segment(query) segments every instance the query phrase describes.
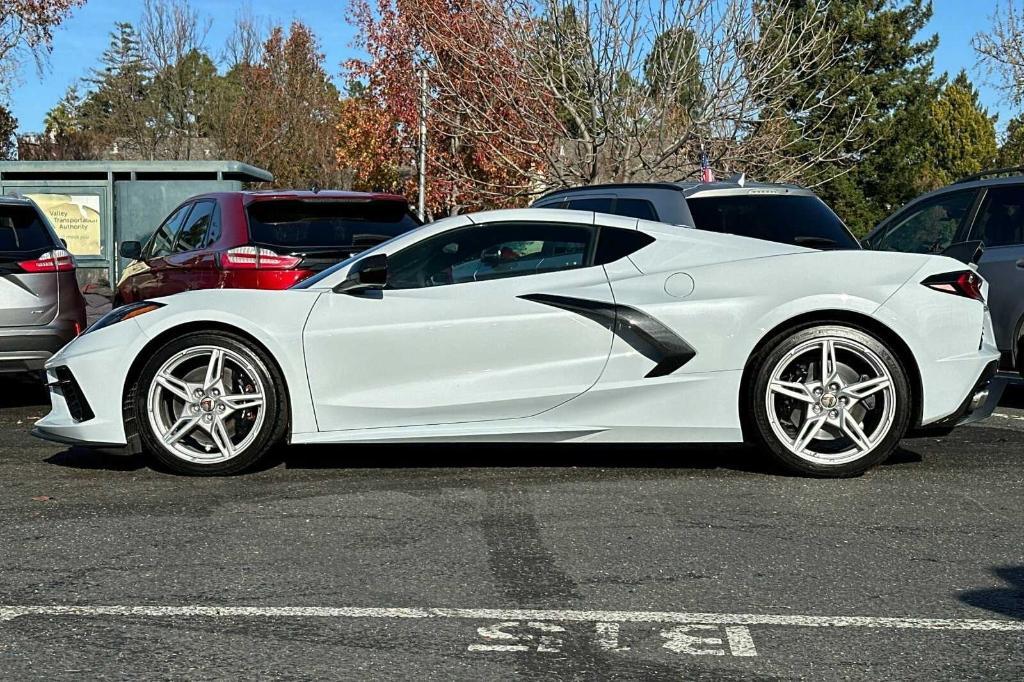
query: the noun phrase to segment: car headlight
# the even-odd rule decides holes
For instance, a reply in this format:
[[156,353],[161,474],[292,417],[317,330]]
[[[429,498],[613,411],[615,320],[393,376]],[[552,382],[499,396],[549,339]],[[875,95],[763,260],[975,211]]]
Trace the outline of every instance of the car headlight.
[[149,301],[139,301],[141,302],[130,303],[110,311],[87,328],[84,333],[89,333],[112,325],[162,308],[165,304]]

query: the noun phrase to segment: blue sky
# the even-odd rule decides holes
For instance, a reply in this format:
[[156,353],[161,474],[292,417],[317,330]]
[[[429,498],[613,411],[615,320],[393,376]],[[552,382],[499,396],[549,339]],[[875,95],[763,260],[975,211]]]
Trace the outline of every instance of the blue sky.
[[[86,75],[89,68],[96,65],[108,42],[108,33],[118,20],[137,21],[142,2],[122,0],[90,0],[55,33],[54,48],[47,71],[42,78],[31,68],[24,69],[21,83],[12,88],[11,109],[19,121],[19,132],[41,131],[43,118],[69,85]],[[336,74],[342,61],[351,54],[352,30],[345,22],[346,0],[204,0],[192,3],[213,20],[206,47],[213,53],[220,50],[231,30],[234,18],[241,7],[247,4],[255,15],[277,23],[287,23],[296,18],[310,25],[318,35],[330,71]],[[926,30],[926,34],[939,33],[940,41],[936,56],[936,70],[954,73],[966,67],[981,90],[983,103],[1004,122],[1016,112],[1004,106],[998,92],[986,84],[975,66],[976,59],[970,45],[971,37],[988,26],[988,20],[998,0],[934,0],[934,16]]]

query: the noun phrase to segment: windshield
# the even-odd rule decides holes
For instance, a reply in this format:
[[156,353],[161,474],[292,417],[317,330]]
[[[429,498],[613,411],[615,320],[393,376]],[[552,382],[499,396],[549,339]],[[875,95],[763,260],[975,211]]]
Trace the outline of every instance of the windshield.
[[766,195],[742,194],[689,198],[687,203],[697,229],[733,234],[811,248],[828,249],[859,249],[860,245],[842,222],[828,206],[815,196],[799,195]]
[[254,202],[246,208],[252,242],[272,247],[281,252],[308,250],[324,250],[334,247],[373,246],[417,227],[420,223],[409,211],[405,203],[393,201],[376,201],[366,202],[315,200],[275,200]]

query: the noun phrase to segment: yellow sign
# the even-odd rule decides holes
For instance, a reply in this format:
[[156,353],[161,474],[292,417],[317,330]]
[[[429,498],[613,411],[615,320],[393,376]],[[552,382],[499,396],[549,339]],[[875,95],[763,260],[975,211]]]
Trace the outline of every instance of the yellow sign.
[[100,216],[100,196],[91,194],[77,195],[53,194],[28,194],[40,207],[52,224],[58,236],[64,239],[70,252],[78,256],[102,256],[102,236]]

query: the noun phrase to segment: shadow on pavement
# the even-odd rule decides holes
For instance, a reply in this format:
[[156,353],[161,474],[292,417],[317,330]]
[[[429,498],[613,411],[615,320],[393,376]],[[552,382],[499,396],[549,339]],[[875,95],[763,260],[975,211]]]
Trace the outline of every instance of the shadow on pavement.
[[999,406],[1020,409],[1024,409],[1024,381],[1019,380],[1009,380],[999,403]]
[[507,467],[528,468],[551,467],[623,468],[719,468],[762,473],[776,473],[773,464],[764,454],[754,449],[733,444],[691,446],[671,444],[545,444],[443,443],[411,444],[344,444],[282,448],[276,459],[288,468],[350,468],[461,467],[493,468]]
[[87,470],[136,471],[150,466],[147,458],[141,455],[127,455],[114,452],[77,447],[73,447],[55,454],[45,459],[46,463],[68,468]]
[[[268,466],[283,463],[286,468],[306,469],[423,468],[472,467],[479,468],[570,468],[720,470],[787,476],[792,475],[777,466],[769,454],[754,447],[734,443],[697,445],[652,443],[632,444],[529,444],[458,443],[454,444],[405,444],[355,445],[343,444],[284,448]],[[922,462],[921,454],[901,447],[882,466]]]
[[1006,582],[1007,587],[970,591],[961,594],[959,598],[965,603],[997,613],[1019,619],[1024,619],[1024,566],[1005,566],[992,569],[992,573]]
[[35,406],[49,406],[50,402],[48,392],[41,374],[34,373],[30,374],[0,374],[0,409]]
[[[254,471],[266,471],[283,465],[284,469],[320,469],[324,470],[426,468],[569,468],[723,470],[788,477],[793,475],[778,467],[769,454],[752,447],[733,443],[692,445],[668,444],[550,444],[433,443],[429,444],[347,444],[281,447],[269,454]],[[44,459],[46,463],[62,467],[85,470],[134,471],[147,468],[163,471],[144,455],[128,455],[114,451],[72,447]],[[882,466],[920,463],[924,458],[914,450],[901,447]]]

